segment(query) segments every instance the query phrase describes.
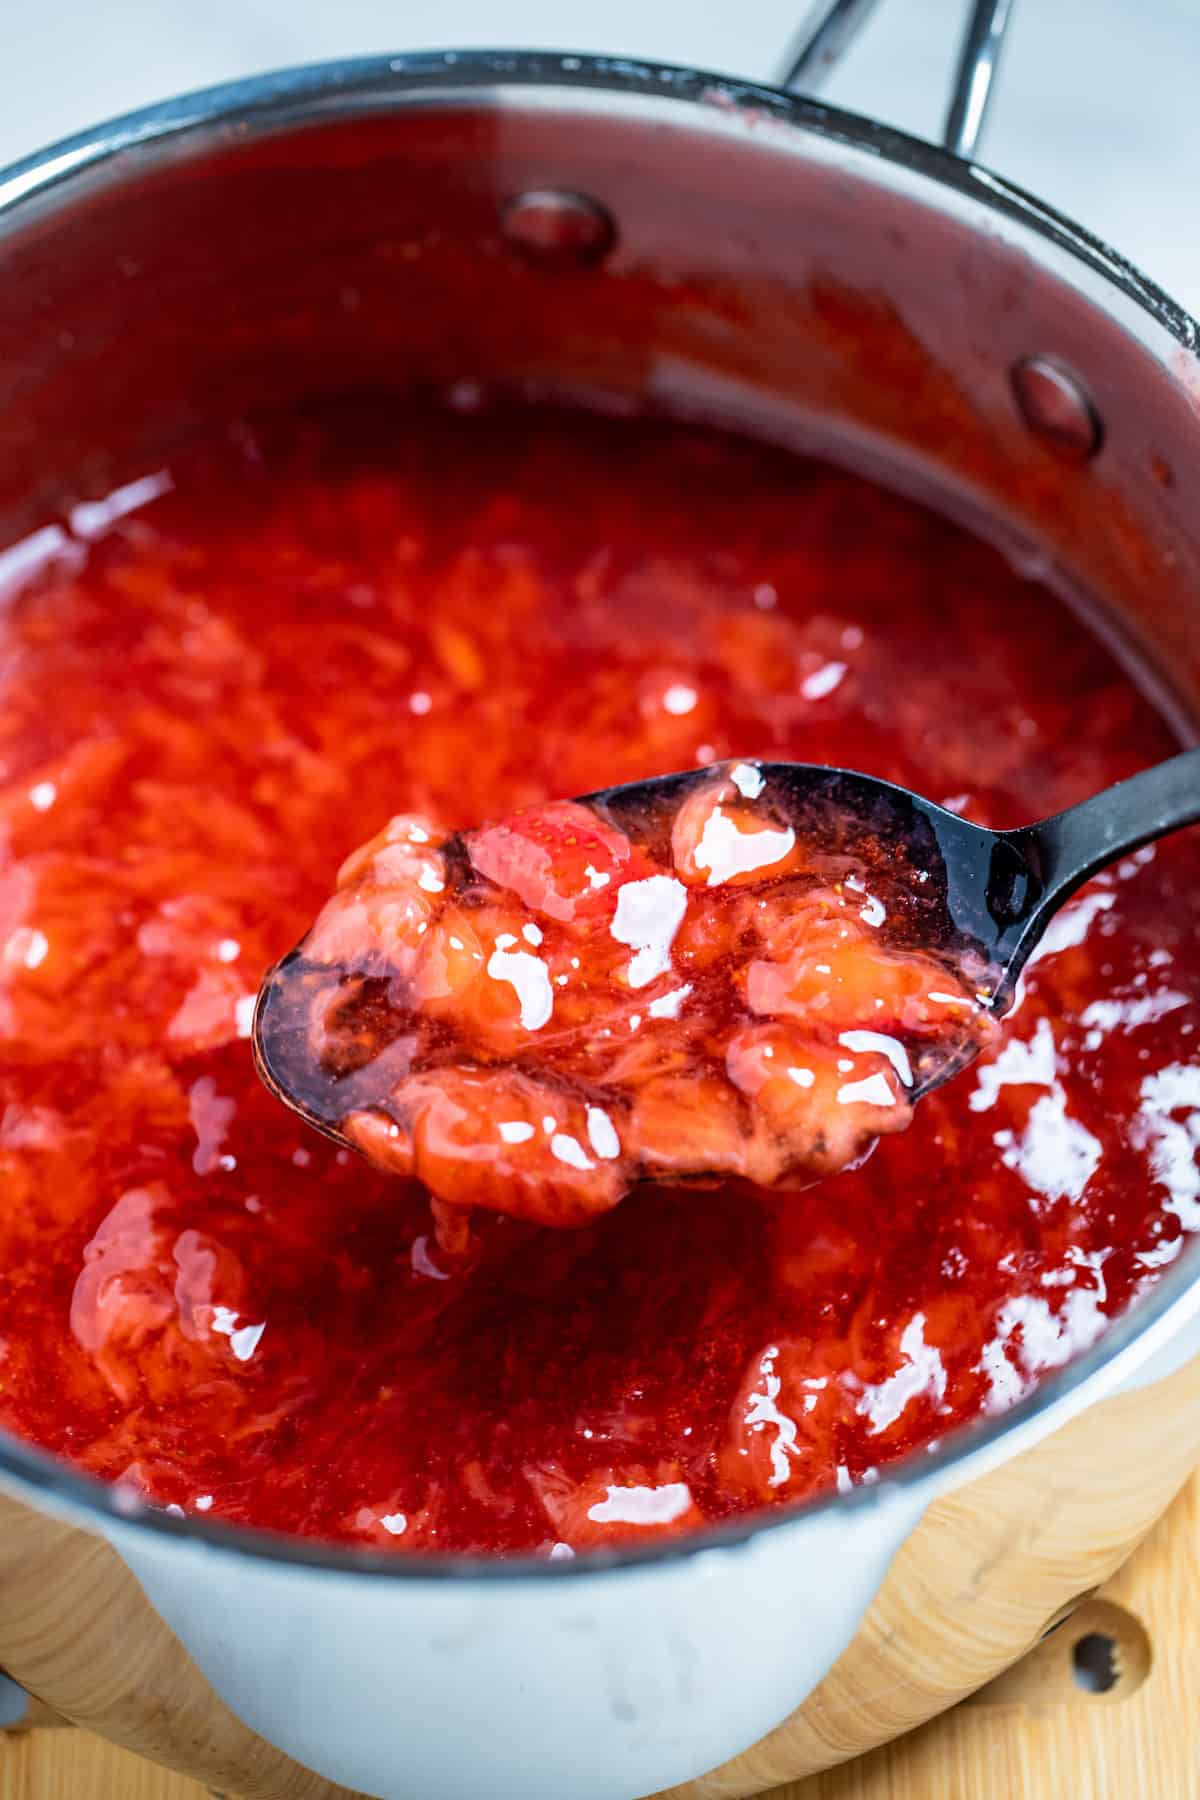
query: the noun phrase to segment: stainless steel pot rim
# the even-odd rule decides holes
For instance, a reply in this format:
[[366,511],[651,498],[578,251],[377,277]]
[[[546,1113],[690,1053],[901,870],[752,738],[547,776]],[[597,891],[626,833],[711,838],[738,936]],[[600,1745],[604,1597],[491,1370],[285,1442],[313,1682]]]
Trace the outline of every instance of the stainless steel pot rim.
[[1015,220],[1098,271],[1135,301],[1186,348],[1200,353],[1200,324],[1159,286],[1107,244],[1044,201],[983,167],[879,121],[765,84],[689,68],[629,58],[547,50],[467,49],[359,57],[301,65],[230,81],[138,109],[61,140],[0,171],[0,236],[14,207],[106,166],[117,181],[138,151],[138,167],[147,166],[155,152],[240,138],[427,97],[446,100],[457,89],[473,95],[509,87],[633,96],[770,115],[775,120],[905,168]]
[[[225,83],[147,107],[84,131],[0,171],[0,243],[32,201],[64,200],[99,177],[113,182],[164,157],[416,100],[449,104],[455,93],[501,102],[505,88],[580,91],[756,113],[902,168],[1006,217],[1085,264],[1135,303],[1187,351],[1200,352],[1200,324],[1124,258],[1053,208],[981,167],[882,123],[771,87],[686,68],[624,58],[549,51],[474,49],[365,57],[306,65]],[[168,1514],[0,1430],[0,1479],[45,1498],[51,1509],[109,1522],[116,1533],[134,1530],[220,1552],[309,1570],[401,1581],[557,1581],[747,1547],[761,1535],[828,1515],[874,1511],[1035,1421],[1115,1364],[1147,1333],[1158,1325],[1165,1340],[1171,1313],[1190,1314],[1189,1298],[1200,1285],[1200,1245],[1196,1245],[1088,1351],[1051,1376],[1005,1413],[962,1427],[933,1449],[918,1449],[872,1485],[720,1524],[652,1546],[593,1552],[570,1559],[465,1555],[419,1557],[323,1543],[205,1518]]]

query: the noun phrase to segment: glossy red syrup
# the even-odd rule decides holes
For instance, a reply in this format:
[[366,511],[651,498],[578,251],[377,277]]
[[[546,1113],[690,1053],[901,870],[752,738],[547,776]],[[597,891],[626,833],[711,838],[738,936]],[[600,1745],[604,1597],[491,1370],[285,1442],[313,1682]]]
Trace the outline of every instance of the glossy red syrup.
[[0,1408],[4,1426],[166,1506],[399,1551],[576,1551],[623,1536],[662,1533],[870,1479],[893,1458],[1018,1395],[1088,1342],[1199,1230],[1200,847],[1183,836],[1110,870],[1061,915],[993,1049],[854,1171],[796,1193],[642,1185],[597,1222],[566,1232],[484,1215],[476,1260],[449,1275],[432,1240],[427,1196],[311,1131],[255,1079],[247,1034],[257,984],[317,916],[343,859],[401,809],[459,828],[561,795],[731,757],[820,761],[867,769],[1002,826],[1060,808],[1172,750],[1171,732],[1081,622],[956,527],[851,476],[702,431],[550,414],[403,415],[299,425],[268,440],[242,428],[162,475],[71,515],[67,552],[10,597],[0,617]]

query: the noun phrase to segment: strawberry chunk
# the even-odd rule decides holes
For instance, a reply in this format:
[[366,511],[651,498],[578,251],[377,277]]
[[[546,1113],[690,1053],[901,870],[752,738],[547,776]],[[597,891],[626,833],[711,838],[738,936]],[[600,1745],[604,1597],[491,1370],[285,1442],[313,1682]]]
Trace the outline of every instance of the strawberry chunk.
[[[671,847],[675,870],[689,885],[713,887],[757,883],[797,871],[803,857],[794,827],[749,805],[731,780],[721,780],[690,795],[678,810],[672,830]],[[746,772],[745,785],[752,790],[758,777],[751,765],[735,765]]]
[[364,1109],[345,1115],[340,1128],[347,1140],[372,1164],[386,1174],[404,1178],[414,1174],[413,1142],[410,1132],[381,1109]]
[[655,872],[622,833],[604,823],[590,808],[573,802],[558,802],[512,815],[509,819],[468,834],[467,845],[473,868],[500,887],[514,894],[536,913],[566,923],[603,917],[611,911],[616,890],[623,882]]
[[736,1088],[752,1100],[758,1126],[752,1163],[753,1178],[767,1186],[802,1172],[812,1177],[835,1172],[854,1163],[882,1135],[904,1129],[911,1120],[912,1107],[896,1067],[879,1051],[855,1054],[841,1048],[832,1050],[784,1026],[749,1026],[731,1038],[726,1057],[727,1072]]
[[411,996],[427,1018],[450,1023],[468,1053],[510,1058],[523,1052],[554,1020],[556,992],[552,985],[542,934],[522,935],[523,912],[521,908],[448,906],[423,937],[412,979]]
[[645,1169],[660,1179],[684,1178],[708,1173],[734,1175],[748,1173],[749,1131],[736,1093],[723,1079],[692,1073],[662,1076],[647,1081],[636,1094],[628,1135]]
[[757,1016],[786,1018],[835,1032],[855,1027],[926,1035],[959,1028],[984,1016],[972,997],[939,962],[917,953],[903,952],[882,943],[877,935],[846,917],[816,920],[807,932],[802,925],[795,948],[784,958],[763,957],[750,961],[744,976],[748,1009]]
[[580,1225],[616,1205],[629,1185],[615,1125],[602,1108],[585,1106],[514,1070],[489,1072],[449,1067],[416,1075],[402,1084],[384,1111],[355,1115],[342,1126],[357,1147],[391,1173],[414,1173],[445,1206],[468,1210],[478,1207],[561,1227]]
[[446,888],[446,869],[437,845],[445,839],[431,823],[410,814],[392,818],[379,834],[346,858],[338,873],[337,890],[319,914],[303,945],[308,960],[363,973],[410,967],[435,910],[434,901]]
[[304,955],[311,961],[363,973],[410,967],[434,912],[431,896],[422,891],[416,880],[404,880],[384,886],[374,884],[338,890],[324,906],[304,943]]
[[367,880],[383,885],[419,879],[428,870],[441,871],[435,853],[446,840],[446,833],[431,820],[421,814],[394,815],[377,834],[346,857],[338,871],[336,885],[341,889]]

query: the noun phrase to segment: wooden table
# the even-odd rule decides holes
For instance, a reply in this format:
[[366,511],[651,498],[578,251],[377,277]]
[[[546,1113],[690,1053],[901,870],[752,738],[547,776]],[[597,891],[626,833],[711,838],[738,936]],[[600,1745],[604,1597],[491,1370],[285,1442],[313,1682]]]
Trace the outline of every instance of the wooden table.
[[[1198,1474],[1124,1569],[1092,1601],[1005,1676],[941,1719],[855,1763],[774,1791],[766,1800],[1200,1800],[1200,1478]],[[0,1800],[207,1800],[210,1790],[130,1756],[79,1730],[40,1730],[0,1737]],[[1082,1636],[1116,1643],[1117,1678],[1107,1692],[1087,1691],[1077,1680],[1073,1660]],[[1103,1642],[1092,1645],[1100,1678],[1106,1679]]]

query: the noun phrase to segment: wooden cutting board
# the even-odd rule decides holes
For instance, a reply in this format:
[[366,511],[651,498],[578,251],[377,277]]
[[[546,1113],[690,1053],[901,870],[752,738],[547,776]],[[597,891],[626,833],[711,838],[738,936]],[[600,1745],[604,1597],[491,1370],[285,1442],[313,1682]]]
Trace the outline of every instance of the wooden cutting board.
[[[854,1763],[775,1790],[763,1800],[1200,1800],[1200,1473],[1120,1573],[1013,1670],[944,1717]],[[0,1800],[208,1800],[212,1791],[73,1729],[44,1729],[0,1736]],[[1079,1685],[1076,1657],[1095,1683],[1113,1682],[1105,1692]]]

